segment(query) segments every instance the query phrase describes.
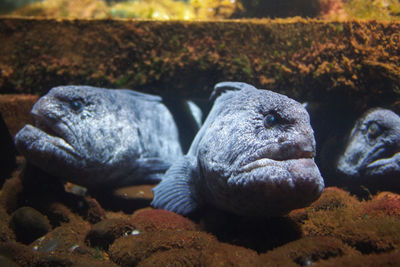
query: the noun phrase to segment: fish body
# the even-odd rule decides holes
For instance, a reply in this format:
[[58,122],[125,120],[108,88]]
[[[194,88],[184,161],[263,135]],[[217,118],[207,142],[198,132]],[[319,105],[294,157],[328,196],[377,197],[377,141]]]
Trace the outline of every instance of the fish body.
[[366,111],[355,124],[350,134],[349,139],[344,152],[340,157],[337,164],[337,170],[341,173],[351,177],[362,177],[366,179],[373,177],[382,176],[400,173],[400,117],[395,113],[387,109],[377,108]]
[[193,141],[187,154],[172,165],[164,176],[162,181],[153,189],[154,197],[152,205],[157,208],[166,209],[186,216],[204,205],[210,205],[235,214],[249,216],[278,216],[286,213],[293,209],[304,207],[319,197],[324,186],[324,182],[314,161],[315,151],[315,141],[308,114],[301,104],[283,95],[266,90],[260,90],[248,84],[236,82],[222,82],[215,86],[212,97],[216,99],[209,114]]
[[174,160],[182,156],[182,150],[179,142],[178,131],[173,118],[169,111],[163,104],[160,97],[141,93],[130,90],[115,90],[86,86],[60,86],[52,89],[33,106],[31,113],[36,125],[27,125],[20,130],[15,137],[16,148],[26,157],[28,161],[53,175],[86,187],[117,186],[144,183],[155,183],[160,181],[162,175],[168,168]]

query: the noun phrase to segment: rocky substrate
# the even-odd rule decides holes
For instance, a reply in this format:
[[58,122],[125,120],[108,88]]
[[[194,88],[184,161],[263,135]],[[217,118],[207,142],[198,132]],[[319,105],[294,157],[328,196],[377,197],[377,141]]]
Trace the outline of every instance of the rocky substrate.
[[367,201],[360,201],[344,190],[334,187],[326,188],[319,200],[309,207],[291,212],[288,216],[280,218],[259,219],[238,217],[210,209],[204,210],[202,214],[190,219],[167,211],[152,209],[149,205],[151,198],[151,186],[138,186],[121,189],[116,192],[98,194],[95,198],[77,186],[63,183],[19,159],[19,166],[4,184],[0,196],[0,264],[10,266],[203,266],[300,266],[312,264],[318,266],[372,266],[383,265],[387,266],[400,264],[400,195],[388,192],[382,192]]
[[399,34],[400,24],[396,22],[364,21],[354,20],[339,22],[297,18],[252,20],[202,21],[92,20],[15,18],[0,17],[0,36],[2,48],[0,52],[0,93],[15,93],[44,94],[52,87],[64,84],[82,84],[113,88],[127,88],[164,95],[208,98],[215,83],[225,80],[236,80],[250,83],[259,88],[269,88],[301,101],[338,101],[342,108],[354,109],[359,112],[372,105],[394,106],[399,93],[400,68],[399,63]]

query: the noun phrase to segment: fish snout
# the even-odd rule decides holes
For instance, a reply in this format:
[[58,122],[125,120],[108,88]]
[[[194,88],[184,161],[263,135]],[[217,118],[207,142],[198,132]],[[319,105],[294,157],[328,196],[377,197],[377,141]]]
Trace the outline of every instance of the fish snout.
[[358,167],[350,163],[344,155],[339,158],[339,159],[336,166],[339,173],[349,176],[359,176]]
[[60,107],[54,100],[54,99],[48,96],[43,96],[36,102],[32,108],[30,113],[33,118],[36,122],[40,122],[44,120],[56,122],[61,116],[61,115],[59,111]]
[[311,139],[312,140],[306,139],[297,143],[297,146],[300,159],[301,158],[311,158],[315,157],[315,140],[313,138]]
[[315,156],[315,142],[314,138],[300,137],[295,140],[284,141],[280,143],[281,147],[281,153],[285,154],[288,159],[310,158],[316,157]]

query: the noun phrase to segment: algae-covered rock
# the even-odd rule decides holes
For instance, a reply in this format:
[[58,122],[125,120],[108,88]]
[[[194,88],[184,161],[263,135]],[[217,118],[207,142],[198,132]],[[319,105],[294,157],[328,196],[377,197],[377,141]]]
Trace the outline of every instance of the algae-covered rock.
[[[355,248],[365,254],[372,253],[387,252],[399,247],[400,243],[400,222],[397,217],[388,214],[385,216],[375,216],[382,212],[382,204],[378,205],[373,204],[376,200],[364,202],[357,201],[351,196],[346,193],[340,193],[337,188],[329,191],[332,205],[319,205],[317,200],[311,207],[305,209],[306,215],[302,217],[302,231],[305,236],[325,236],[334,237]],[[323,192],[321,198],[321,202],[327,202]],[[319,209],[318,206],[329,207],[328,209]],[[344,204],[338,205],[334,203],[342,203]]]
[[5,181],[1,191],[0,198],[0,204],[1,208],[5,210],[8,214],[10,214],[18,208],[20,204],[19,199],[23,190],[23,187],[22,182],[19,176],[15,176]]
[[37,252],[32,250],[31,248],[26,245],[13,241],[8,241],[10,242],[6,242],[0,243],[0,255],[2,255],[10,260],[11,260],[15,262],[21,266],[33,266],[35,262],[37,262],[39,258],[39,256]]
[[19,267],[19,265],[14,261],[10,259],[9,258],[2,255],[0,255],[0,266],[15,267]]
[[93,247],[100,247],[108,250],[109,245],[113,243],[115,239],[116,239],[122,236],[131,234],[135,227],[131,221],[127,219],[120,219],[114,218],[116,219],[109,219],[103,220],[93,225],[91,229],[86,237],[87,242]]
[[362,208],[361,206],[360,212],[363,216],[380,217],[392,216],[400,219],[400,195],[390,192],[381,192],[374,196],[370,201],[366,201],[362,203]]
[[149,232],[155,231],[176,230],[186,230],[193,231],[198,230],[198,226],[194,222],[189,219],[175,213],[169,211],[163,210],[157,210],[143,209],[135,212],[132,218],[132,221],[137,228]]
[[15,235],[11,228],[9,227],[9,223],[10,217],[3,208],[0,208],[0,242],[5,242],[15,240]]
[[[25,124],[34,123],[30,115],[30,111],[35,102],[39,99],[37,95],[12,94],[13,95],[5,94],[0,94],[0,112],[8,129],[10,135],[13,139],[15,135]],[[2,84],[0,82],[0,88],[3,88]],[[6,93],[3,89],[1,93]],[[4,71],[0,75],[4,75]]]
[[318,262],[318,266],[326,267],[331,266],[331,267],[340,266],[354,266],[359,267],[390,266],[397,266],[400,261],[400,250],[395,250],[389,253],[385,253],[366,255],[350,255],[342,257],[335,258],[331,258],[325,261]]
[[342,189],[335,187],[329,187],[324,189],[323,193],[318,200],[313,203],[311,207],[314,211],[323,210],[327,211],[328,210],[332,210],[343,207],[347,208],[351,208],[359,206],[360,204],[356,197],[353,196],[348,192]]
[[51,228],[50,224],[46,216],[45,216],[38,211],[30,207],[21,207],[14,212],[11,217],[10,224],[11,227],[14,231],[16,235],[17,240],[25,244],[29,244],[38,238],[46,234]]
[[57,227],[41,238],[33,242],[30,246],[33,250],[40,252],[46,253],[57,254],[68,252],[78,252],[82,254],[87,254],[91,255],[95,251],[85,245],[85,237],[88,232],[90,228],[89,223],[82,221],[76,221],[76,222],[67,224]]
[[87,242],[93,247],[100,247],[106,249],[117,239],[124,236],[132,236],[140,235],[147,232],[156,232],[172,230],[179,231],[194,231],[198,229],[198,226],[190,220],[186,218],[171,212],[163,210],[159,210],[144,209],[135,212],[132,217],[126,216],[119,218],[112,218],[103,220],[93,225],[86,238]]
[[299,266],[297,265],[305,266],[313,264],[315,262],[326,259],[351,255],[360,255],[361,253],[347,245],[338,239],[330,237],[306,237],[286,244],[266,253],[262,254],[258,260],[260,263],[271,264],[279,264],[283,266]]
[[334,101],[348,105],[342,108],[359,112],[370,106],[393,105],[399,91],[400,76],[398,35],[400,24],[372,21],[329,22],[303,19],[224,21],[162,21],[100,20],[57,20],[0,18],[0,36],[3,48],[0,52],[0,65],[3,70],[0,75],[2,92],[46,93],[51,87],[62,84],[88,84],[109,87],[123,87],[154,93],[207,98],[214,84],[223,80],[236,80],[251,83],[260,88],[271,88],[300,101]]
[[149,257],[139,262],[138,266],[164,266],[173,263],[179,266],[256,266],[257,260],[257,254],[253,251],[245,248],[222,243],[217,243],[209,248],[201,250],[193,249],[173,249],[165,251],[159,251],[153,254]]
[[123,266],[130,266],[138,264],[140,261],[145,259],[158,251],[164,251],[172,249],[196,249],[201,250],[212,245],[210,244],[217,241],[213,236],[202,232],[194,231],[178,231],[168,230],[170,231],[154,232],[145,232],[138,235],[119,238],[110,246],[110,256],[113,261]]

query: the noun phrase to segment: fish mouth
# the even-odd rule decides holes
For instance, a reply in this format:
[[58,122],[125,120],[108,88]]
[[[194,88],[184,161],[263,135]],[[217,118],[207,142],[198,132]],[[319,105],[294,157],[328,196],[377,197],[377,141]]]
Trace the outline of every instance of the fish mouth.
[[305,157],[303,158],[290,159],[282,160],[275,160],[267,158],[261,158],[251,162],[241,167],[239,172],[242,173],[248,173],[253,171],[254,170],[262,168],[280,166],[280,165],[284,165],[289,162],[299,161],[306,162],[314,162],[314,161],[313,157]]
[[284,153],[270,153],[270,149],[262,149],[254,153],[254,155],[248,158],[241,164],[240,171],[243,172],[249,172],[255,169],[271,166],[274,166],[282,164],[287,161],[290,161],[304,159],[309,159],[313,160],[315,156],[315,151],[312,145],[308,146],[303,146],[302,149],[292,150],[289,155],[284,155]]
[[[240,192],[240,196],[234,195],[230,196],[230,203],[234,203],[234,208],[230,211],[245,214],[249,213],[257,215],[280,216],[296,208],[302,208],[308,205],[319,197],[324,187],[324,181],[313,158],[313,153],[306,154],[301,157],[293,159],[276,160],[268,158],[261,158],[253,161],[243,166],[239,171],[232,174],[227,180],[228,188],[234,192]],[[245,202],[252,203],[250,207]]]
[[16,139],[16,144],[20,151],[21,152],[26,155],[27,154],[36,153],[34,152],[44,153],[52,151],[62,151],[78,159],[82,158],[73,147],[67,142],[63,138],[49,134],[45,131],[38,127],[28,124],[17,134]]
[[48,149],[49,150],[61,150],[78,159],[82,158],[70,141],[69,143],[66,137],[67,133],[70,129],[66,124],[60,121],[51,119],[43,116],[42,115],[32,111],[31,115],[34,121],[34,125],[27,124],[18,134],[18,138],[19,140],[17,144],[23,142],[27,143],[27,148],[24,150],[37,150],[39,151]]
[[365,154],[361,151],[349,151],[340,157],[338,161],[337,166],[338,171],[348,176],[355,176],[367,175],[373,169],[380,165],[387,160],[393,157],[396,153],[396,151],[392,151],[384,148],[385,147],[377,147],[367,154]]
[[374,155],[373,159],[369,160],[366,164],[363,165],[361,170],[364,174],[369,175],[367,174],[373,175],[378,169],[390,164],[396,161],[395,158],[398,155],[399,151],[394,150],[396,149],[390,150],[385,150],[384,148],[380,148]]

